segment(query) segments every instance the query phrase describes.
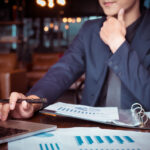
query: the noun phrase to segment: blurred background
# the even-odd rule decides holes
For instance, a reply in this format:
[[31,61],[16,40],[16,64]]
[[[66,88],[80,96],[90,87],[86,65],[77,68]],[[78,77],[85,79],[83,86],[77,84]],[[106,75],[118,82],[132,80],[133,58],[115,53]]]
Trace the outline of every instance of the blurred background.
[[[0,97],[8,98],[10,91],[19,91],[24,93],[34,85],[44,74],[48,69],[50,67],[58,61],[74,38],[78,32],[84,22],[88,20],[99,18],[103,15],[103,13],[98,3],[98,0],[0,0]],[[76,89],[80,82],[76,82],[75,84],[71,86],[71,89]],[[149,8],[150,6],[150,0],[145,0],[145,6]]]
[[[28,61],[26,57],[32,53],[33,51],[40,52],[64,51],[68,46],[74,37],[77,33],[84,21],[91,19],[95,19],[101,15],[101,10],[98,3],[98,0],[0,0],[0,22],[1,20],[0,27],[1,32],[0,35],[0,42],[9,42],[6,44],[0,44],[0,52],[18,51],[19,59],[23,61]],[[20,50],[19,48],[19,42],[23,44]],[[13,43],[8,44],[11,40]],[[12,22],[6,22],[10,20]]]

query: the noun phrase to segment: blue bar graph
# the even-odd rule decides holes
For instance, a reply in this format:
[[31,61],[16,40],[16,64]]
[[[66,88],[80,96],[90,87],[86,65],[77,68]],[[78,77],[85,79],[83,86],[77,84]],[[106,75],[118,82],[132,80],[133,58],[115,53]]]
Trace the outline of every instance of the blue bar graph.
[[62,112],[63,111],[67,108],[62,108]]
[[104,142],[100,136],[95,136],[95,137],[99,144],[100,143],[101,145],[101,143],[105,143]]
[[53,143],[49,143],[49,145],[47,144],[42,144],[44,145],[40,144],[39,145],[40,150],[60,150],[60,148],[58,144],[57,143],[53,144],[55,143],[51,144]]
[[75,136],[75,137],[77,141],[78,145],[82,145],[83,143],[83,141],[81,137],[79,136]]
[[[121,135],[108,136],[110,135],[102,136],[97,135],[93,136],[87,135],[85,136],[75,136],[76,142],[77,140],[77,145],[80,146],[80,150],[81,148],[81,146],[87,146],[85,145],[89,146],[91,145],[90,149],[87,149],[88,150],[93,150],[92,147],[93,146],[97,145],[98,147],[98,143],[101,148],[97,150],[141,150],[138,148],[128,148],[124,149],[123,145],[129,143],[127,144],[132,143],[136,142],[129,136],[119,136]],[[105,148],[106,143],[107,145],[109,144],[113,144],[111,145],[117,144],[117,143],[123,146],[120,146],[123,148],[119,149],[121,148],[117,149],[118,148],[114,149],[103,149],[103,145]],[[85,148],[81,150],[87,150],[85,149]]]
[[69,111],[71,109],[67,108],[66,111]]
[[59,145],[56,143],[55,143],[57,150],[60,150]]
[[42,144],[39,144],[40,148],[40,150],[43,150]]
[[104,136],[107,141],[111,144],[113,143],[113,141],[111,137],[109,136]]
[[94,143],[91,137],[89,136],[85,136],[86,139],[89,144],[93,144]]
[[91,115],[95,115],[99,113],[97,112],[93,112],[93,110],[89,110],[86,108],[78,107],[72,108],[62,107],[62,106],[56,109],[59,111],[70,112],[81,114]]
[[48,145],[46,143],[45,146],[46,150],[49,150]]
[[54,150],[53,144],[50,143],[51,150]]
[[61,110],[62,108],[63,107],[59,107],[58,110]]
[[113,137],[121,144],[125,143],[124,142],[121,138],[122,137],[116,136]]
[[75,107],[75,109],[82,110],[83,111],[87,111],[87,108],[79,107]]
[[133,143],[134,141],[131,137],[127,136],[124,136],[124,137],[128,142]]

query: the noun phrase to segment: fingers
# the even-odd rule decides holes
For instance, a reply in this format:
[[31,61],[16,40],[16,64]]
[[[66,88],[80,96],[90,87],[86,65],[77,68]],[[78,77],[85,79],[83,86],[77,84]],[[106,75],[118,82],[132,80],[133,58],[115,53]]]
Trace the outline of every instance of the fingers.
[[28,118],[32,116],[34,112],[34,109],[32,104],[28,103],[25,101],[24,100],[19,108],[19,110],[21,118]]
[[[13,92],[10,94],[9,103],[5,103],[5,104],[0,103],[0,120],[5,121],[7,119],[9,112],[10,114],[13,118],[28,118],[32,116],[33,116],[34,112],[34,106],[32,104],[25,102],[27,101],[22,101],[22,103],[17,103],[16,105],[17,100],[20,99],[25,99],[30,97],[27,97],[21,93]],[[31,96],[31,98],[37,98],[37,96]]]
[[10,110],[14,110],[16,105],[17,99],[21,99],[26,97],[23,95],[23,94],[15,92],[12,92],[10,96],[10,102],[9,100]]
[[125,9],[121,8],[118,13],[118,22],[119,20],[122,24],[123,26],[125,24],[124,17],[124,10]]
[[1,104],[0,105],[0,118],[3,122],[4,121],[7,119],[10,109],[9,108],[9,104],[3,104],[5,105]]
[[22,107],[24,110],[25,111],[29,110],[30,109],[32,105],[28,103],[25,101],[22,102]]
[[1,110],[2,112],[2,103],[0,103],[0,121],[2,116]]
[[15,110],[16,106],[16,103],[17,99],[20,99],[25,97],[23,94],[15,92],[12,92],[10,96],[10,98],[9,103],[5,103],[5,104],[0,103],[0,120],[5,121],[8,117],[9,114],[11,110]]
[[[25,102],[27,101],[22,101],[22,103],[17,103],[16,105],[17,99],[25,99],[29,98],[33,99],[36,98],[40,98],[34,95],[27,97],[21,93],[13,92],[12,94],[11,92],[10,98],[10,102],[11,116],[14,118],[29,118],[33,116],[34,112],[34,108],[33,104],[29,103]],[[37,105],[36,103],[35,105]]]
[[16,106],[14,111],[11,111],[11,116],[14,118],[20,119],[21,118],[28,118],[32,116],[34,112],[32,104],[28,103],[25,101],[21,102],[23,103],[17,104],[17,108]]

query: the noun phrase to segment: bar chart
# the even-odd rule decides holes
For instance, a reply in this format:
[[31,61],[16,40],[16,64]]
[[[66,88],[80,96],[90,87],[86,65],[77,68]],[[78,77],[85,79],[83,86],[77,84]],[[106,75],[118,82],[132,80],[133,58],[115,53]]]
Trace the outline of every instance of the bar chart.
[[57,102],[57,103],[50,105],[43,110],[48,111],[54,111],[56,114],[63,115],[71,117],[73,117],[87,120],[91,120],[99,122],[109,122],[120,119],[119,118],[118,111],[117,107],[94,107],[82,105],[69,104],[60,102]]
[[[48,143],[40,143],[39,146],[39,150],[69,150],[68,146],[67,145],[71,144],[72,146],[71,150],[142,150],[142,149],[135,146],[135,142],[133,138],[129,136],[117,136],[119,135],[111,136],[107,136],[109,135],[101,136],[97,135],[93,136],[87,135],[85,136],[71,136],[69,137],[70,141],[68,142],[66,146],[62,144],[62,148],[56,141],[56,143],[46,142]],[[62,138],[62,142],[60,139],[59,143],[63,142],[63,140]],[[129,146],[125,148],[124,145],[128,145]],[[58,139],[57,140],[55,136],[55,140],[57,141]],[[67,138],[66,138],[63,139],[67,139]],[[71,142],[72,141],[72,143],[69,143]],[[65,140],[67,141],[69,140]],[[118,146],[119,145],[121,146]]]
[[115,144],[117,142],[118,144],[133,143],[134,143],[134,140],[129,136],[121,136],[123,137],[117,136],[112,136],[114,137],[108,136],[75,136],[75,140],[76,140],[78,146],[85,145],[83,144],[90,145],[91,145],[95,143],[96,144],[105,144],[103,143],[108,144]]
[[[84,135],[68,136],[70,137],[66,136],[60,138],[57,135],[53,137],[56,141],[57,142],[49,142],[39,143],[39,150],[62,150],[60,149],[68,150],[71,148],[71,150],[141,150],[143,149],[137,147],[134,138],[127,135],[122,136],[118,135]],[[49,141],[51,141],[51,138],[49,138]],[[66,140],[66,141],[64,140],[65,138]],[[67,143],[65,142],[68,141]],[[72,148],[70,147],[72,146]]]
[[52,132],[48,132],[20,140],[13,142],[9,143],[9,150],[15,150],[18,148],[22,150],[32,149],[33,150],[149,150],[150,145],[149,138],[150,140],[150,135],[149,133],[145,133],[132,131],[110,130],[106,129],[100,129],[95,127],[91,128],[77,127],[76,128],[72,128],[56,129],[58,130]]
[[39,146],[40,150],[60,150],[60,148],[58,144],[59,143],[50,143],[46,144],[39,144]]

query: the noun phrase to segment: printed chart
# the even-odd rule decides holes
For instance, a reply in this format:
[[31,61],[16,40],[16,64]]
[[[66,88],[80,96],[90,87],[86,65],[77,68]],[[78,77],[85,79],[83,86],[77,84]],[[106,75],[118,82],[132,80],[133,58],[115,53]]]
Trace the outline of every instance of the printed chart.
[[110,130],[95,128],[66,128],[64,129],[58,129],[55,131],[45,133],[26,138],[12,142],[8,143],[9,150],[17,150],[15,149],[24,150],[28,149],[37,150],[149,150],[150,145],[149,138],[150,140],[150,135],[149,133],[145,133],[132,131]]
[[71,117],[83,119],[95,121],[100,122],[111,122],[119,119],[119,116],[117,107],[93,107],[81,105],[70,104],[59,102],[51,105],[50,105],[43,110],[48,111],[53,111],[57,113],[55,114],[63,115]]

